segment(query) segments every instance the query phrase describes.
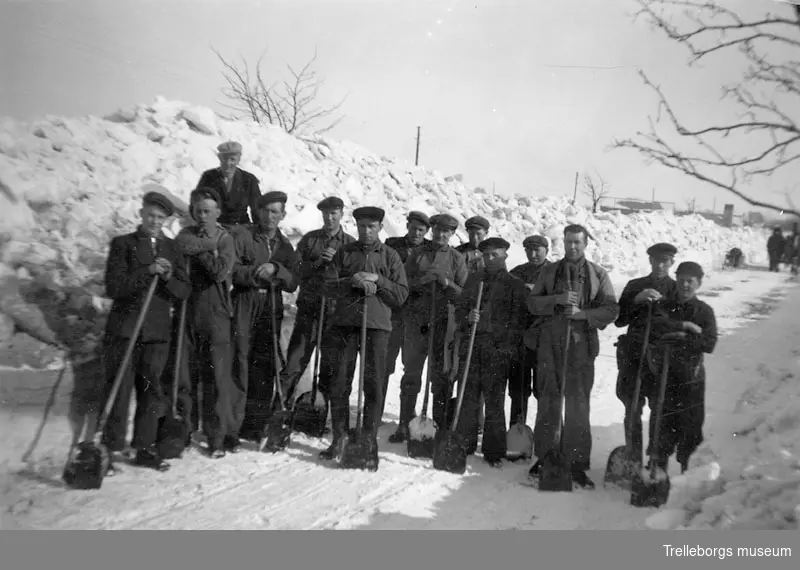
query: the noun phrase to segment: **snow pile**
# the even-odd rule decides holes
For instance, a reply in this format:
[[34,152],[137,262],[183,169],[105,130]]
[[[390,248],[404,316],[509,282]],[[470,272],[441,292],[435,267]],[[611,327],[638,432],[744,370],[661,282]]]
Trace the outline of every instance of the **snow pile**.
[[[93,345],[102,329],[102,316],[109,308],[103,293],[102,275],[109,238],[135,229],[145,184],[159,184],[170,190],[180,211],[185,211],[186,202],[202,171],[217,165],[216,146],[224,140],[239,140],[245,147],[241,166],[259,177],[262,191],[281,189],[291,196],[283,229],[295,243],[302,234],[321,225],[316,203],[325,196],[336,194],[344,200],[348,213],[360,205],[378,205],[387,211],[384,236],[404,234],[406,212],[415,209],[428,213],[449,212],[462,224],[453,245],[466,238],[463,220],[478,213],[491,221],[491,235],[500,235],[514,244],[510,253],[510,265],[525,261],[520,241],[529,234],[543,234],[552,239],[551,258],[562,255],[561,233],[566,222],[584,223],[595,237],[586,254],[623,280],[648,270],[645,246],[658,241],[670,241],[681,249],[678,261],[691,258],[711,270],[719,267],[726,251],[735,246],[743,250],[748,263],[763,264],[766,236],[761,229],[725,229],[699,216],[675,217],[668,213],[625,215],[617,213],[592,214],[584,208],[572,206],[566,198],[504,196],[465,186],[461,181],[390,158],[377,156],[352,143],[322,138],[295,138],[274,127],[221,119],[208,109],[157,97],[152,104],[121,109],[105,117],[68,118],[49,116],[29,124],[0,117],[0,260],[19,276],[18,295],[41,308],[58,337],[67,344]],[[346,215],[344,229],[354,234],[354,222]],[[170,227],[174,234],[187,221],[185,216]],[[0,326],[9,319],[0,316]]]

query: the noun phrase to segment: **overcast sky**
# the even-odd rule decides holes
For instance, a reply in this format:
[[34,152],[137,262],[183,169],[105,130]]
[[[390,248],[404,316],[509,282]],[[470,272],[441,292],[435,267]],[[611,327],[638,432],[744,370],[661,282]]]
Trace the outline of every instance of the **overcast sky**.
[[[636,5],[630,0],[428,0],[305,0],[263,1],[213,0],[15,1],[0,2],[0,35],[3,81],[0,85],[0,114],[29,120],[44,115],[101,115],[124,105],[150,102],[156,94],[221,109],[222,71],[211,47],[230,58],[243,57],[253,61],[266,49],[265,71],[280,77],[287,63],[299,67],[318,50],[317,72],[324,79],[323,102],[333,103],[346,95],[343,120],[330,136],[354,141],[376,153],[414,161],[416,127],[421,125],[420,164],[447,174],[462,173],[467,184],[532,195],[572,195],[575,172],[598,172],[610,183],[612,196],[674,201],[682,208],[693,195],[702,209],[734,202],[738,211],[750,208],[730,196],[644,161],[630,151],[607,151],[614,137],[627,137],[647,127],[647,116],[657,111],[655,96],[643,86],[636,72],[640,67],[661,85],[678,111],[692,126],[729,117],[730,108],[720,104],[720,85],[735,78],[741,69],[736,54],[718,58],[697,71],[686,67],[687,53],[631,17]],[[791,189],[800,174],[797,169],[750,191],[769,201],[783,201],[779,192]],[[732,0],[725,3],[748,13],[787,8],[767,0]],[[247,140],[242,165],[247,168]]]

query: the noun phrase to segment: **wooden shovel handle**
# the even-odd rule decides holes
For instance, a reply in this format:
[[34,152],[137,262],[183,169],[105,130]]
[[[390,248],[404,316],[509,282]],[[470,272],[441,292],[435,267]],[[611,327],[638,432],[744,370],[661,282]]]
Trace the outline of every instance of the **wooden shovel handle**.
[[[471,360],[478,322],[474,322],[471,326],[470,336],[462,381],[459,387],[459,392],[456,407],[456,409],[451,427],[451,431],[455,431],[457,426],[463,401]],[[484,282],[480,281],[479,286],[476,304],[476,309],[480,311],[484,287]]]

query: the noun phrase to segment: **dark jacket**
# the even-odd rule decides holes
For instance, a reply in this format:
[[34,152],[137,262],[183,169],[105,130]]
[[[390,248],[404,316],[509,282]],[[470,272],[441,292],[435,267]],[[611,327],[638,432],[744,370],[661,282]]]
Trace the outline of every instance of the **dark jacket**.
[[244,224],[256,223],[248,214],[248,207],[250,207],[252,216],[256,216],[258,209],[257,202],[261,195],[258,179],[252,174],[239,168],[235,172],[229,192],[226,187],[224,176],[219,167],[204,171],[199,181],[197,187],[203,186],[212,188],[218,192],[222,201],[221,212],[218,223],[225,225]]
[[[431,241],[427,239],[423,239],[422,243],[417,245],[412,245],[405,236],[387,238],[384,243],[396,251],[399,255],[403,264],[405,264],[413,250],[420,246],[424,246],[431,243]],[[403,307],[393,311],[392,319],[396,322],[401,322],[403,319],[405,305]]]
[[619,314],[615,322],[616,327],[628,327],[626,335],[628,339],[637,343],[643,343],[647,317],[647,304],[634,304],[634,298],[644,290],[650,288],[657,290],[663,296],[663,300],[654,304],[654,308],[668,299],[673,298],[676,292],[676,282],[668,276],[658,281],[650,275],[643,277],[637,278],[628,282],[622,292],[618,301],[619,309]]
[[340,248],[324,272],[328,295],[336,300],[336,307],[333,319],[333,325],[360,328],[364,303],[364,293],[363,289],[353,287],[349,279],[361,270],[379,275],[376,295],[367,298],[367,328],[388,331],[392,330],[391,319],[392,311],[402,306],[408,296],[408,288],[405,271],[398,252],[378,241],[367,246],[357,241]]
[[[250,227],[239,227],[233,230],[234,243],[236,258],[233,268],[233,297],[254,290],[262,289],[269,290],[270,282],[259,280],[255,275],[257,268],[261,265],[269,262],[276,265],[277,270],[273,277],[277,289],[276,293],[283,291],[291,293],[297,289],[299,261],[296,252],[288,239],[278,230],[273,240],[268,240],[266,234],[260,232],[257,226]],[[276,294],[276,314],[279,319],[283,317],[284,311],[283,298],[282,294]]]
[[105,276],[106,294],[113,302],[106,326],[106,334],[123,338],[130,338],[139,315],[148,289],[154,277],[148,268],[158,256],[169,260],[173,267],[172,277],[166,282],[160,278],[141,330],[140,338],[143,342],[169,341],[171,337],[171,310],[176,302],[189,297],[190,289],[185,258],[178,250],[173,240],[162,235],[157,240],[157,252],[153,252],[150,238],[139,229],[135,232],[113,238],[110,244]]
[[483,273],[484,267],[483,255],[478,249],[469,242],[456,246],[455,250],[462,254],[464,257],[469,274],[476,273]]
[[525,284],[532,285],[536,282],[538,276],[544,268],[552,263],[550,260],[545,260],[542,264],[536,265],[531,262],[526,262],[515,267],[509,271],[510,274],[523,280]]
[[455,301],[467,280],[468,272],[464,257],[453,248],[447,245],[439,246],[431,241],[412,250],[405,264],[405,270],[408,281],[409,291],[408,301],[403,313],[423,316],[427,320],[430,310],[430,283],[420,283],[421,279],[433,271],[442,271],[451,282],[451,286],[444,290],[441,285],[436,285],[436,309],[437,318],[443,318],[447,310],[447,304]]
[[528,317],[526,304],[527,290],[524,283],[521,279],[510,274],[506,269],[494,276],[489,277],[484,274],[471,274],[468,279],[456,304],[456,320],[461,334],[470,334],[471,326],[467,320],[470,311],[475,308],[480,281],[485,280],[480,310],[481,315],[476,330],[476,335],[490,335],[495,346],[499,352],[508,353],[516,351],[520,348]]
[[338,250],[344,245],[356,242],[356,238],[346,233],[340,227],[339,231],[333,236],[328,237],[322,229],[314,230],[304,235],[297,245],[297,253],[299,260],[300,291],[297,300],[298,308],[314,308],[319,306],[321,295],[324,288],[324,272],[327,264],[320,257],[322,252],[330,246]]
[[[666,333],[675,332],[686,332],[685,338],[674,343],[671,353],[671,369],[673,373],[669,376],[687,379],[695,379],[701,382],[704,378],[704,353],[713,353],[718,339],[717,325],[714,311],[706,302],[695,298],[683,304],[675,298],[662,303],[654,312],[652,329],[655,343]],[[700,335],[681,329],[684,321],[692,322],[700,327],[703,331]]]

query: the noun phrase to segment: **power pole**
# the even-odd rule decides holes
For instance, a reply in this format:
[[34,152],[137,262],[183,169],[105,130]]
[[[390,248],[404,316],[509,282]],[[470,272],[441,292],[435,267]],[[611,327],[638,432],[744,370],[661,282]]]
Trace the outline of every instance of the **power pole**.
[[578,172],[576,171],[575,175],[574,188],[572,204],[574,205],[576,202],[577,195],[578,177]]
[[655,190],[656,189],[652,188],[652,195],[651,202],[654,203],[655,203]]
[[418,126],[417,129],[416,145],[415,166],[418,166],[419,157],[420,137],[420,126]]

